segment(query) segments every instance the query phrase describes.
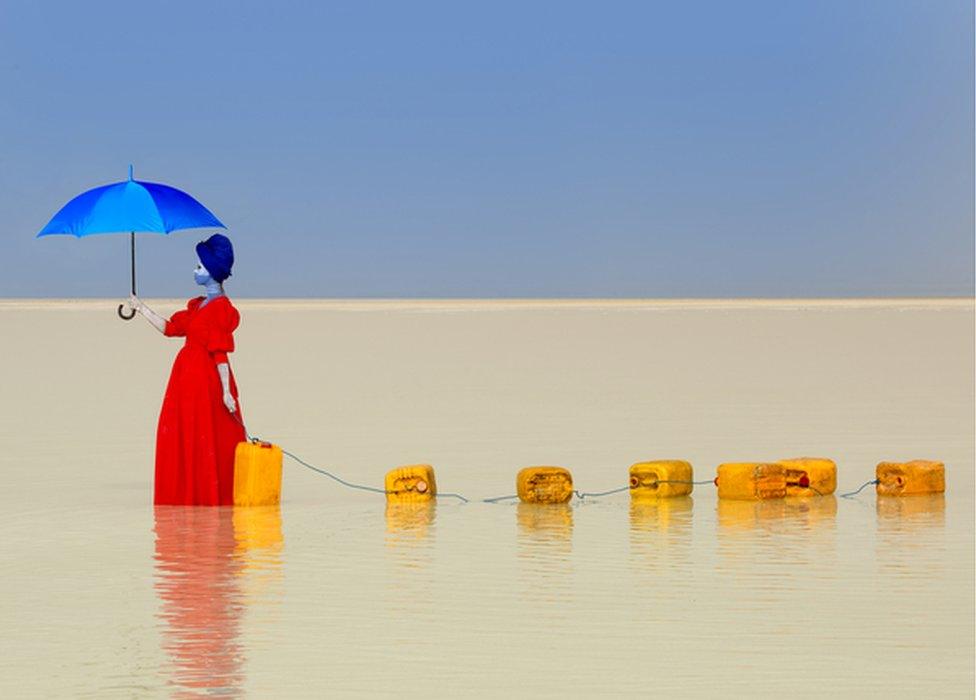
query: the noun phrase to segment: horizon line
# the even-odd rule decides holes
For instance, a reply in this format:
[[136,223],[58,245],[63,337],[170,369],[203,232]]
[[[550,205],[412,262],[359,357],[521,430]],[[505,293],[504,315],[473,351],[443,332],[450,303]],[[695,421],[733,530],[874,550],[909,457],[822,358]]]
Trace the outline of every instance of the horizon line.
[[[419,308],[435,309],[462,308],[474,309],[501,308],[539,309],[544,308],[659,308],[733,308],[737,307],[794,308],[798,307],[815,308],[929,308],[933,307],[968,308],[976,307],[976,296],[956,297],[734,297],[642,298],[524,297],[466,297],[448,298],[366,297],[232,297],[234,303],[245,308],[304,308],[319,307],[352,310],[377,310]],[[125,300],[119,297],[45,298],[0,297],[0,310],[33,308],[39,310],[84,310],[115,305]],[[167,305],[184,306],[188,297],[142,297],[147,301]]]

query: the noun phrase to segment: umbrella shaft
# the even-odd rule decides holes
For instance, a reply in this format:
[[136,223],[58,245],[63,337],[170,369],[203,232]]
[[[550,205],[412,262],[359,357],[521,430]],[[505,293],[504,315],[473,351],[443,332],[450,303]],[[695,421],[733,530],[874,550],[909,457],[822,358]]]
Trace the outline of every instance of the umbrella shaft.
[[131,291],[132,295],[136,295],[136,277],[135,254],[135,236],[134,232],[130,232],[131,265]]

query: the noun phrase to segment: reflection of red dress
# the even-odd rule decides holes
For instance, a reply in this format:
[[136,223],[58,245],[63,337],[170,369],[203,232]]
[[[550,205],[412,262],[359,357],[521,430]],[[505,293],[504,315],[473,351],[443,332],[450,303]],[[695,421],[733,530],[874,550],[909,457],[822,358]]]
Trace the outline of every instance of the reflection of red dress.
[[[234,453],[237,444],[245,439],[244,428],[223,404],[223,392],[216,366],[227,361],[227,354],[234,350],[233,333],[239,322],[239,314],[226,296],[218,296],[201,308],[204,297],[191,298],[185,310],[177,312],[166,324],[165,336],[186,336],[186,342],[175,359],[160,414],[157,432],[154,503],[158,505],[231,505],[233,501]],[[231,372],[230,387],[236,401],[238,394],[235,380]],[[237,416],[241,416],[239,400]]]
[[210,694],[232,697],[240,696],[244,679],[242,646],[239,637],[240,620],[244,609],[239,577],[241,564],[235,556],[236,541],[231,508],[200,508],[156,507],[155,511],[156,559],[155,586],[160,604],[159,616],[163,622],[163,645],[173,661],[173,697],[199,697]]

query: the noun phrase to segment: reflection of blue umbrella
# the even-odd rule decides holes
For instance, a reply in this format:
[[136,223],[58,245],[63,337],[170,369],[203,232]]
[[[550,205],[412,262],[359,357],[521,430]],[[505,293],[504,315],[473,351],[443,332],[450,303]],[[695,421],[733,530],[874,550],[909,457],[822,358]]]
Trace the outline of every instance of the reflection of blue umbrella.
[[[129,180],[96,188],[83,193],[67,203],[37,235],[70,234],[81,237],[93,234],[130,232],[132,294],[136,295],[135,268],[135,231],[167,234],[174,230],[203,227],[226,227],[208,210],[191,196],[177,189],[161,184],[133,180],[131,165],[129,166]],[[134,316],[134,310],[127,316],[123,310],[125,305],[119,305],[118,312],[121,317],[128,320]]]

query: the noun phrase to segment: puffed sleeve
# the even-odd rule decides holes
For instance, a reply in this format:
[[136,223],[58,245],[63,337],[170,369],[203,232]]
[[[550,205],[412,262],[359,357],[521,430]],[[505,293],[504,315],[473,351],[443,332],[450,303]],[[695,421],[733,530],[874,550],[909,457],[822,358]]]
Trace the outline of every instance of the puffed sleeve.
[[219,309],[220,313],[216,314],[210,329],[207,347],[216,364],[228,363],[227,354],[235,350],[233,334],[239,324],[240,319],[239,312],[228,302]]
[[167,322],[164,331],[164,335],[168,337],[181,337],[186,336],[190,317],[190,311],[200,304],[200,298],[195,298],[188,301],[186,309],[176,312]]

